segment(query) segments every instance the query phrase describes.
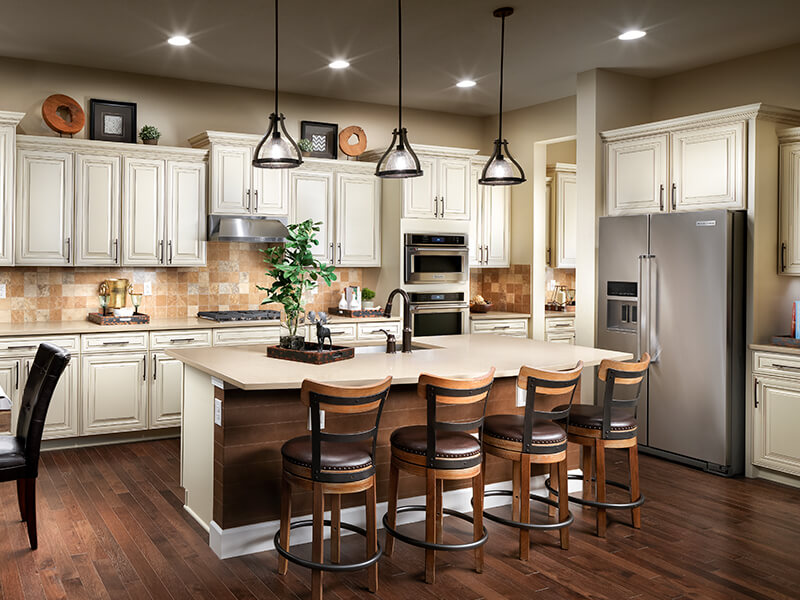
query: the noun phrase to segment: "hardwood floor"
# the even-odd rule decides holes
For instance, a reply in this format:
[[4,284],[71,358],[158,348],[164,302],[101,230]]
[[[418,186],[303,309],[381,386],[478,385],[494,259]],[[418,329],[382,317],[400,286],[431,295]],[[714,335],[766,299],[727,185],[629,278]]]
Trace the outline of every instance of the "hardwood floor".
[[[490,533],[483,574],[474,574],[470,552],[439,553],[436,585],[425,585],[423,551],[397,542],[393,558],[380,561],[380,590],[376,597],[366,590],[366,572],[324,576],[326,599],[434,599],[471,600],[481,598],[551,599],[694,598],[735,599],[797,598],[800,581],[800,491],[761,480],[724,479],[643,455],[640,464],[642,490],[646,494],[641,531],[629,527],[630,513],[611,512],[607,540],[593,536],[594,512],[571,506],[576,521],[571,529],[570,550],[560,550],[556,533],[532,533],[531,559],[525,564],[516,559],[517,532],[487,522]],[[276,575],[276,554],[272,552],[221,561],[209,550],[206,533],[182,510],[182,493],[178,483],[179,445],[175,440],[43,453],[38,486],[39,550],[30,552],[24,526],[20,521],[13,482],[0,485],[0,597],[6,599],[75,598],[144,599],[148,598],[283,599],[308,598],[311,578],[308,570],[291,565],[287,577]],[[363,540],[349,535],[342,542],[343,561],[363,557]],[[609,477],[624,480],[624,454],[609,451]],[[451,536],[461,525],[446,523],[446,537]]]

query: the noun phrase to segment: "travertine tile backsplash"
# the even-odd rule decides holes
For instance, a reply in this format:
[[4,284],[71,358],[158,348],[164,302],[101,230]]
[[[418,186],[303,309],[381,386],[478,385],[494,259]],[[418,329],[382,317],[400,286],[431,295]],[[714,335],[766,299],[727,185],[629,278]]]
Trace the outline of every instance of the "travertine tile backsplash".
[[[63,320],[83,320],[89,312],[98,310],[97,291],[100,281],[110,278],[128,278],[138,292],[146,281],[152,282],[153,295],[144,297],[140,310],[154,318],[167,318],[193,316],[200,310],[241,310],[262,308],[261,302],[265,295],[255,285],[269,286],[270,280],[265,274],[266,268],[257,244],[208,242],[208,267],[167,268],[17,267],[0,269],[0,283],[6,285],[7,297],[0,299],[0,323]],[[307,310],[323,310],[338,303],[342,288],[347,285],[362,285],[362,269],[345,268],[336,270],[337,280],[329,289],[323,285],[316,294],[310,295]],[[269,305],[264,308],[280,308],[280,305]]]
[[493,310],[525,313],[529,313],[531,300],[530,292],[531,272],[530,264],[517,264],[507,268],[483,268],[470,270],[470,298],[478,294],[494,304]]

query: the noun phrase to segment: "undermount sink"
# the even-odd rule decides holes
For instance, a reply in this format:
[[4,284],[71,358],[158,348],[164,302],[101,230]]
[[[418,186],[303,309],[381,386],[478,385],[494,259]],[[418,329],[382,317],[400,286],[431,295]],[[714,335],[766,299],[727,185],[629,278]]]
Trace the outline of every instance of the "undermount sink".
[[[357,346],[355,348],[355,355],[364,354],[377,354],[386,353],[386,343],[379,344],[381,345]],[[437,349],[442,347],[424,344],[412,343],[411,348],[412,352]],[[398,346],[397,353],[401,354],[400,344],[398,341]]]

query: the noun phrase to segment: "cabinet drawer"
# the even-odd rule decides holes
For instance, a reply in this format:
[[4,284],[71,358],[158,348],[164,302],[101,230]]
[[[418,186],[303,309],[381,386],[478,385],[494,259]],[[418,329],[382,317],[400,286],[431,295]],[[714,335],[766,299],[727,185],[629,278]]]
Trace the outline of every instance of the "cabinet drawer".
[[554,317],[550,318],[546,318],[546,331],[549,332],[574,331],[575,327],[575,321],[574,317]]
[[134,351],[148,350],[148,331],[133,331],[133,332],[98,334],[86,334],[82,336],[82,350],[84,353],[107,352],[112,351],[116,352],[129,350]]
[[753,371],[759,373],[800,376],[800,355],[778,354],[759,352],[754,352]]
[[[333,323],[326,326],[330,329],[332,341],[335,343],[356,341],[357,336],[357,327],[356,323]],[[316,342],[317,338],[315,325],[307,325],[307,331],[306,340]]]
[[276,325],[269,326],[261,326],[234,328],[222,328],[213,330],[213,346],[237,345],[252,344],[274,344],[279,342],[280,334],[280,325]]
[[401,333],[402,327],[400,322],[359,323],[357,333],[358,340],[385,340],[386,336],[381,330],[385,330],[399,338]]
[[575,344],[575,332],[559,332],[555,333],[546,333],[546,341],[553,343]]
[[179,347],[206,346],[210,346],[212,342],[211,330],[206,329],[204,330],[186,330],[150,332],[150,350],[160,350]]
[[0,357],[11,357],[34,356],[40,343],[47,342],[58,346],[74,354],[78,353],[80,346],[78,336],[27,336],[23,337],[8,337],[0,338]]
[[527,336],[527,320],[497,320],[485,320],[473,321],[471,325],[471,331],[476,334],[485,333],[491,333],[504,335]]

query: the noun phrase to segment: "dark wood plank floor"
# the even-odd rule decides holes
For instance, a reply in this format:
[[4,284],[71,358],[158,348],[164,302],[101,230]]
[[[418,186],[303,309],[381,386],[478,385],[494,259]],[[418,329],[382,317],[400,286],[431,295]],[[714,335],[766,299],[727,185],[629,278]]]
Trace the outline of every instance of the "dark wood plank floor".
[[[605,599],[640,598],[788,599],[800,597],[800,491],[768,482],[740,479],[728,480],[643,455],[641,462],[642,488],[647,497],[641,530],[630,529],[627,512],[612,517],[607,540],[593,536],[593,512],[575,507],[570,551],[559,550],[555,534],[535,533],[529,562],[517,561],[515,532],[490,523],[484,574],[472,572],[471,553],[441,553],[437,565],[437,584],[423,584],[423,551],[398,543],[394,557],[380,562],[380,600],[511,598],[517,599],[582,598]],[[179,445],[175,440],[43,453],[39,484],[39,550],[31,553],[18,512],[13,482],[0,485],[0,597],[7,599],[75,598],[144,599],[292,599],[309,597],[309,571],[293,566],[285,578],[275,575],[276,555],[272,552],[221,561],[207,547],[207,534],[183,511],[178,478]],[[366,573],[326,575],[325,597],[343,600],[376,598],[365,589]],[[343,539],[343,560],[362,557],[362,539],[350,536]],[[624,478],[624,455],[611,451],[609,475]],[[448,536],[457,535],[458,525],[448,524]]]

